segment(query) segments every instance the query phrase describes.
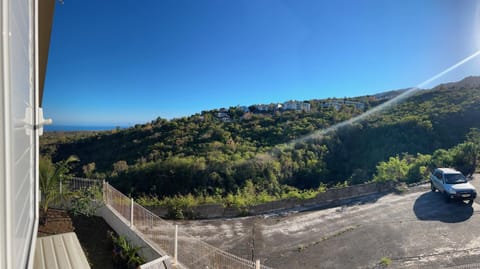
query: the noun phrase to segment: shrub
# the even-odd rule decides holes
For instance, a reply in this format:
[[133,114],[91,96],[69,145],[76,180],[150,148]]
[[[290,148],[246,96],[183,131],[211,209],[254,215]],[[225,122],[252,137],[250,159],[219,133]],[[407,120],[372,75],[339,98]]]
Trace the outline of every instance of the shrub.
[[164,204],[167,208],[168,211],[167,216],[169,218],[179,219],[190,218],[195,218],[194,210],[191,208],[197,205],[197,202],[195,198],[191,193],[187,195],[179,195],[172,197],[168,197],[164,199]]
[[39,167],[39,187],[41,195],[41,203],[40,201],[41,214],[40,223],[47,223],[47,212],[51,204],[66,199],[69,193],[65,186],[67,184],[62,184],[67,179],[71,163],[78,161],[77,156],[69,156],[66,160],[54,163],[49,159],[44,157],[40,158]]
[[479,145],[472,142],[466,142],[461,144],[460,144],[450,150],[451,152],[453,162],[453,166],[460,171],[466,176],[471,176],[476,171],[477,161],[480,149]]
[[453,158],[451,152],[448,151],[444,149],[437,149],[439,150],[435,150],[432,156],[429,169],[433,169],[439,167],[451,167],[453,163]]
[[76,216],[80,215],[89,216],[93,216],[98,208],[102,207],[104,202],[103,201],[102,192],[100,187],[96,186],[91,186],[87,188],[82,188],[72,193],[71,198],[71,202],[69,210],[72,214]]
[[409,168],[406,160],[402,158],[402,159],[398,156],[394,157],[390,157],[388,162],[380,162],[377,166],[377,172],[374,176],[373,181],[376,182],[383,182],[392,180],[393,181],[403,181],[406,179]]
[[[191,194],[185,195],[178,195],[161,199],[156,196],[151,196],[144,195],[137,198],[137,202],[144,206],[164,206],[167,210],[167,217],[175,219],[196,218],[197,216],[193,207],[203,204],[221,204],[225,207],[239,208],[242,214],[248,215],[248,207],[260,204],[274,201],[282,199],[294,198],[299,199],[310,199],[327,190],[327,186],[321,183],[317,189],[311,189],[303,190],[287,185],[281,187],[273,193],[258,187],[249,180],[247,180],[244,187],[238,190],[234,193],[228,193],[223,196],[217,191],[212,195],[202,193],[195,196]],[[337,185],[337,187],[343,187],[348,185],[345,181],[344,183]]]
[[417,156],[412,159],[410,164],[409,165],[409,169],[407,175],[406,183],[413,183],[418,182],[424,180],[428,180],[429,176],[429,170],[428,168],[431,162],[432,157],[429,155],[417,154]]
[[388,266],[391,265],[392,261],[390,258],[386,257],[382,257],[380,261],[380,265],[384,266]]
[[137,268],[140,264],[146,263],[144,259],[137,254],[142,247],[137,247],[132,245],[124,236],[116,236],[114,233],[110,232],[109,235],[113,243],[114,247],[113,253],[113,257],[115,268],[124,269],[130,269]]

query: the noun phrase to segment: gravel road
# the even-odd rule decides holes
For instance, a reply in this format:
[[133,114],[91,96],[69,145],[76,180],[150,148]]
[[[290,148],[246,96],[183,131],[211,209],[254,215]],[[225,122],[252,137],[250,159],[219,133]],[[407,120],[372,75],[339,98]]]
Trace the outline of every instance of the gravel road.
[[[260,259],[262,263],[275,268],[380,268],[379,263],[384,256],[393,262],[388,268],[440,268],[480,262],[480,205],[476,202],[472,206],[461,202],[446,203],[440,193],[429,191],[428,186],[421,186],[402,194],[390,194],[382,196],[374,196],[350,205],[322,210],[301,212],[287,212],[283,214],[227,219],[187,221],[179,222],[183,230],[217,247],[248,259]],[[472,182],[480,191],[480,175],[476,175]]]

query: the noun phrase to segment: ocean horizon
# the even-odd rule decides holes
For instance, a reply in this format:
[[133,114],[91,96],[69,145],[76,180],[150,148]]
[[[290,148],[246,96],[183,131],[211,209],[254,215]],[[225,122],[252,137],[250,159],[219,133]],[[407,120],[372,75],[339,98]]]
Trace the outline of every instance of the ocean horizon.
[[64,131],[62,132],[69,131],[104,131],[113,130],[117,128],[123,129],[128,128],[128,126],[124,126],[104,125],[52,125],[48,125],[43,127],[46,132]]

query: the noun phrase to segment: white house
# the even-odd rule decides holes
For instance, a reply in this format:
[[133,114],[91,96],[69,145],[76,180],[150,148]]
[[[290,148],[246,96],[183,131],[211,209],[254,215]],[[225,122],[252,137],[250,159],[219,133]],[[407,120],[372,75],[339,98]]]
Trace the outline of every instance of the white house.
[[360,110],[363,110],[365,108],[365,104],[361,102],[358,102],[345,100],[342,102],[346,105],[352,105],[356,108]]
[[271,107],[270,105],[261,104],[253,106],[257,109],[256,110],[263,112],[271,111]]
[[321,104],[322,109],[323,108],[327,108],[332,107],[336,110],[339,110],[342,106],[343,105],[337,102],[325,102]]
[[288,101],[283,103],[283,110],[288,110],[303,111],[308,112],[311,110],[311,106],[310,103],[297,101]]
[[365,104],[361,102],[358,102],[346,100],[337,101],[339,100],[333,100],[335,101],[325,102],[320,105],[324,108],[333,107],[337,110],[339,110],[342,106],[347,105],[351,105],[355,107],[356,109],[363,110],[365,109]]

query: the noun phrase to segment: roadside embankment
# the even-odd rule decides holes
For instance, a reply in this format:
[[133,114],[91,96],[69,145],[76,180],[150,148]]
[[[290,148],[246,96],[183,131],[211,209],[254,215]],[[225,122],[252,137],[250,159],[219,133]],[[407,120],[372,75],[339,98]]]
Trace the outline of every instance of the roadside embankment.
[[[232,207],[226,207],[221,204],[207,204],[195,206],[187,209],[189,212],[188,216],[198,219],[223,218],[228,218],[249,215],[257,215],[297,209],[302,211],[314,208],[326,208],[349,203],[355,200],[361,199],[368,196],[386,194],[394,191],[396,188],[394,181],[389,182],[375,183],[370,183],[339,188],[328,189],[326,192],[320,193],[315,197],[310,199],[302,199],[292,198],[269,202],[257,205],[249,206],[244,208]],[[159,206],[146,207],[154,213],[161,217],[168,217],[169,210],[167,207]]]

